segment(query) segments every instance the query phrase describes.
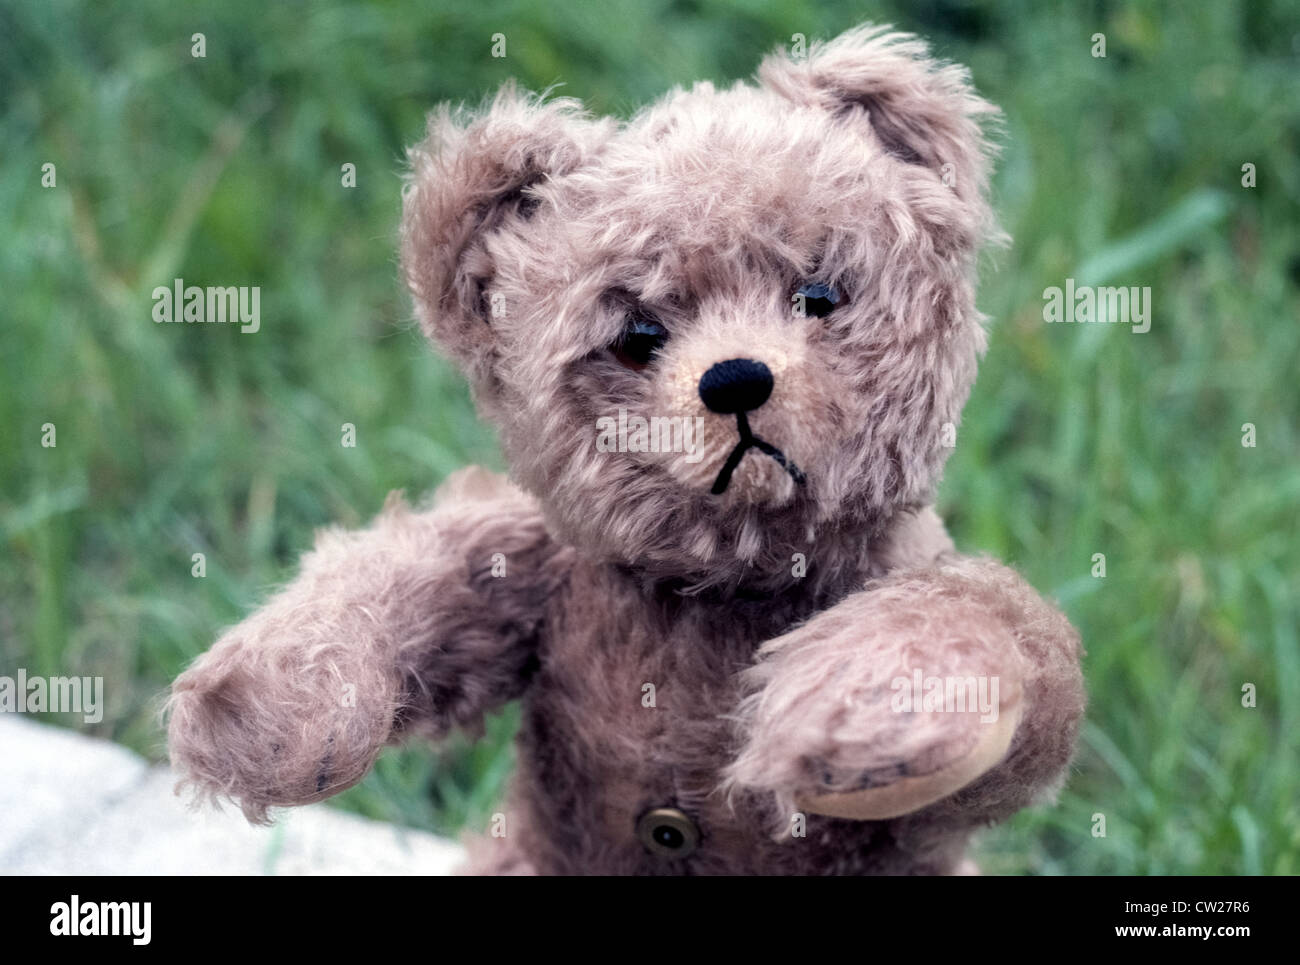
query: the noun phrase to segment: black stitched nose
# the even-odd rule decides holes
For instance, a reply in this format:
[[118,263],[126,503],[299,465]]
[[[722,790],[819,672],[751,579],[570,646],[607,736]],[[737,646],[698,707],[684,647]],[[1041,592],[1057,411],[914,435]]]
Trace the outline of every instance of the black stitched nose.
[[717,414],[732,414],[751,411],[763,405],[770,397],[774,384],[772,373],[764,363],[749,359],[730,359],[715,364],[706,371],[699,383],[699,394],[706,407]]

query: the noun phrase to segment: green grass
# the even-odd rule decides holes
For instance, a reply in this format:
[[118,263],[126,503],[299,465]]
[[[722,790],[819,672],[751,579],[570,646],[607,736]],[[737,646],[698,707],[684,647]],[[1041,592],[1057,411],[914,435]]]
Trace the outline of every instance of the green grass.
[[[992,342],[941,492],[941,507],[961,548],[1001,555],[1062,603],[1086,640],[1090,710],[1074,772],[1056,807],[1026,812],[982,839],[982,862],[991,873],[1300,873],[1300,439],[1300,217],[1300,12],[1294,3],[771,3],[659,2],[595,6],[535,3],[316,5],[140,0],[116,5],[19,0],[0,9],[0,204],[7,236],[0,248],[0,365],[0,672],[103,674],[110,703],[94,733],[160,756],[156,703],[171,677],[292,570],[316,526],[363,523],[393,487],[423,492],[460,464],[501,461],[458,376],[419,342],[394,268],[401,149],[420,137],[423,113],[442,99],[476,101],[510,75],[537,89],[558,82],[597,111],[626,115],[674,84],[747,76],[762,52],[798,33],[826,37],[869,17],[918,31],[963,63],[1008,116],[996,198],[1014,246],[989,258],[980,303],[993,320]],[[509,768],[513,711],[492,721],[486,742],[393,752],[340,804],[366,814],[443,831],[483,824]],[[179,275],[192,284],[261,285],[263,331],[154,325],[149,292]],[[1152,330],[1140,336],[1121,326],[1043,325],[1042,290],[1070,278],[1152,288]],[[487,56],[495,32],[507,34],[507,58]],[[193,32],[206,32],[207,58],[189,56]],[[357,188],[340,187],[342,163],[357,164]],[[338,445],[343,422],[357,426],[357,448]],[[1093,33],[1107,34],[1107,58],[1089,56]],[[43,163],[56,164],[57,187],[40,187]],[[41,447],[42,424],[56,425],[57,448]],[[1242,684],[1256,685],[1258,706],[1242,708]],[[1106,578],[1091,577],[1093,553],[1106,554]],[[1256,165],[1257,187],[1242,187],[1242,164]],[[191,555],[202,552],[208,575],[191,577]],[[1257,446],[1242,447],[1242,424],[1255,425]],[[1106,837],[1093,837],[1094,814],[1105,815]]]

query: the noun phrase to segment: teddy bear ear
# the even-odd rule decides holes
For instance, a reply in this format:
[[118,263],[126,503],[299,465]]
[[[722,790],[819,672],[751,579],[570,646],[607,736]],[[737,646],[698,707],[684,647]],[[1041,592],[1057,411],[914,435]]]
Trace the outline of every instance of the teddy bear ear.
[[864,25],[823,44],[812,44],[805,57],[795,58],[781,51],[766,58],[758,70],[761,85],[799,105],[821,108],[848,119],[865,119],[882,149],[905,163],[921,165],[934,171],[966,203],[979,206],[987,188],[991,148],[983,129],[1001,115],[997,108],[975,94],[966,68],[932,59],[925,41],[908,34],[892,32],[890,27]]
[[401,237],[402,270],[423,331],[459,362],[476,383],[489,374],[493,337],[492,314],[488,291],[495,270],[488,241],[495,233],[512,230],[531,217],[537,202],[528,189],[579,168],[596,149],[603,126],[587,118],[580,103],[567,97],[547,101],[541,96],[518,91],[513,83],[504,85],[488,107],[476,112],[444,106],[429,117],[426,139],[408,151],[409,169],[404,186]]

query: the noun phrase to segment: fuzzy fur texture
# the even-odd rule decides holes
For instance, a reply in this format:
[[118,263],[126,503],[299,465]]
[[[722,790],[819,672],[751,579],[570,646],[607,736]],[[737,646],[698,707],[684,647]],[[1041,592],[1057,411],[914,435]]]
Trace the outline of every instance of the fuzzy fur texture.
[[[482,112],[438,111],[413,159],[404,201],[402,264],[424,331],[464,368],[482,413],[497,425],[518,488],[475,469],[452,477],[432,507],[416,512],[396,502],[364,533],[325,533],[291,585],[221,640],[176,682],[169,710],[172,760],[201,792],[235,798],[254,821],[274,806],[317,800],[360,780],[385,742],[471,726],[507,700],[523,698],[518,767],[502,836],[473,847],[473,869],[493,873],[957,873],[970,832],[1046,795],[1062,781],[1083,709],[1079,640],[1067,621],[1002,564],[958,556],[930,505],[945,456],[944,425],[957,423],[986,340],[974,302],[974,261],[981,244],[999,238],[986,198],[990,151],[984,132],[997,111],[975,95],[962,68],[935,63],[916,39],[865,26],[794,60],[776,53],[762,64],[757,85],[675,91],[624,124],[587,117],[577,103],[502,90]],[[803,482],[756,448],[747,451],[721,496],[709,489],[738,436],[737,417],[708,411],[697,390],[704,371],[732,357],[761,361],[774,376],[771,399],[747,415],[751,430],[803,469]],[[987,723],[972,713],[901,713],[891,706],[892,682],[914,673],[999,680],[1006,739],[991,746]],[[603,452],[596,445],[598,420],[620,411],[699,424],[695,452]],[[637,839],[637,818],[657,806],[681,809],[699,829],[699,848],[676,861],[655,855]],[[913,780],[944,792],[883,820],[817,814],[818,801],[909,789]],[[630,318],[653,318],[669,335],[647,366],[627,368],[612,351]],[[823,319],[792,312],[792,294],[807,280],[835,286],[845,298]],[[974,778],[960,768],[990,745],[996,753]]]

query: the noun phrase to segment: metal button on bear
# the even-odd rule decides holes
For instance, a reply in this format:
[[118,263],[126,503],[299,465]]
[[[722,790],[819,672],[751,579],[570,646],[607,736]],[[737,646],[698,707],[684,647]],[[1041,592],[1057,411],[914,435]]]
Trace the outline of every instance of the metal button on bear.
[[699,838],[698,830],[692,820],[680,809],[669,807],[660,807],[648,811],[637,822],[637,837],[649,852],[665,859],[678,860],[689,856],[696,848]]
[[767,401],[773,391],[774,379],[770,370],[763,362],[749,359],[729,359],[712,365],[704,374],[699,383],[699,394],[707,409],[720,414],[737,414],[751,411],[760,407]]

